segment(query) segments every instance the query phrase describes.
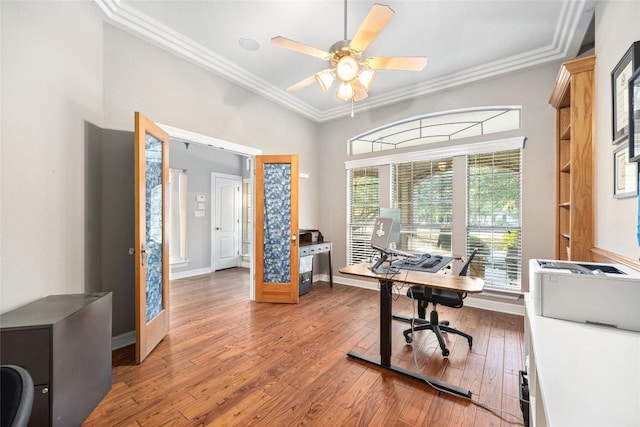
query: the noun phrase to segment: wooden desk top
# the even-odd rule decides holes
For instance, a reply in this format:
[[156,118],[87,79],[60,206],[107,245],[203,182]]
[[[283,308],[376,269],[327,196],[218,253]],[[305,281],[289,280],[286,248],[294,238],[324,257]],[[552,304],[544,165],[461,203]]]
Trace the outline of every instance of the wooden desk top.
[[372,272],[369,268],[373,263],[362,263],[344,267],[338,270],[340,273],[367,278],[387,280],[415,285],[420,285],[429,287],[468,293],[478,293],[482,292],[484,285],[484,280],[479,278],[439,273],[431,273],[409,270],[401,270],[395,274],[379,274]]

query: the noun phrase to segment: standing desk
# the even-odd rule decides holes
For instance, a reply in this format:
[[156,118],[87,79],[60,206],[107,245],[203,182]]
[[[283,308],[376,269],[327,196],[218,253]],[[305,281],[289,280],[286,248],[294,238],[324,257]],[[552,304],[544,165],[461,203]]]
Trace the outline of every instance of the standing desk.
[[394,282],[423,286],[428,289],[436,288],[468,293],[480,293],[483,289],[485,283],[482,279],[470,277],[436,273],[430,273],[418,271],[402,270],[396,274],[376,274],[368,268],[373,264],[367,263],[361,263],[355,265],[343,267],[339,271],[344,274],[378,280],[380,284],[380,312],[379,316],[380,328],[380,359],[369,357],[352,351],[347,354],[349,356],[421,381],[427,381],[442,389],[446,390],[463,397],[471,398],[471,393],[468,389],[464,389],[432,378],[426,377],[419,373],[404,369],[391,364],[392,342],[391,338],[392,310],[392,294]]

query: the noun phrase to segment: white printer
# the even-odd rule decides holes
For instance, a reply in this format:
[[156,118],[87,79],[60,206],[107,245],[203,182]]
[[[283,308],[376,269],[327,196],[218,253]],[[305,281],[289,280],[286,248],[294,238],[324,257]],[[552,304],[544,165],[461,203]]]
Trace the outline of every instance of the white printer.
[[529,263],[531,292],[534,300],[535,314],[547,317],[608,326],[640,332],[640,272],[619,264],[609,264],[569,261],[531,259]]

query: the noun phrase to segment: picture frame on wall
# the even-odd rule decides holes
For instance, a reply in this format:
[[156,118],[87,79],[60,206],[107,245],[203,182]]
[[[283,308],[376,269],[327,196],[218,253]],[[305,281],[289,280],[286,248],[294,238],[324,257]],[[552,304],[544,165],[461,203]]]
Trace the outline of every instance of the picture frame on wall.
[[633,74],[628,83],[629,120],[629,151],[630,161],[635,162],[640,162],[640,66]]
[[627,144],[622,144],[614,150],[614,163],[613,167],[614,171],[614,198],[623,198],[638,196],[638,163],[629,161],[629,148]]
[[640,65],[640,41],[636,41],[630,47],[612,71],[611,75],[612,93],[612,140],[615,142],[629,133],[629,111],[628,82],[634,72]]

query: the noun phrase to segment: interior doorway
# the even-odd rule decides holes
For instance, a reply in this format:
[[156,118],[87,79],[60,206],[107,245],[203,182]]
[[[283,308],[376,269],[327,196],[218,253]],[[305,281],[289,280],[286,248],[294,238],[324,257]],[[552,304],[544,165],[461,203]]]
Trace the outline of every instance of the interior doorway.
[[[233,171],[229,175],[237,175],[240,179],[239,212],[250,211],[249,207],[254,205],[253,193],[249,198],[242,196],[247,194],[243,186],[243,181],[249,180],[251,189],[253,188],[255,156],[261,154],[261,150],[241,145],[166,125],[158,124],[162,129],[169,134],[171,140],[179,142],[180,150],[199,151],[198,158],[211,158],[212,165],[216,159],[225,156],[224,164],[234,163],[240,165],[242,172]],[[190,219],[194,220],[194,226],[188,232],[190,236],[205,234],[207,241],[206,245],[194,249],[186,256],[192,261],[190,266],[182,267],[177,275],[172,274],[172,278],[187,277],[198,274],[206,274],[215,271],[216,267],[213,257],[212,232],[214,225],[214,209],[213,189],[207,183],[207,191],[189,192],[188,199],[191,207],[189,211]],[[255,233],[252,221],[245,222],[242,217],[240,226],[247,225],[253,228],[245,233],[240,229],[241,240],[237,244],[242,255],[237,265],[249,266],[251,279],[250,290],[250,298],[254,299],[255,286],[254,279],[254,261],[252,252],[244,253],[242,246],[252,246],[252,240]],[[196,255],[202,255],[193,252],[206,252],[207,263],[198,265],[195,261]],[[211,172],[211,165],[206,180],[212,183]],[[211,207],[210,209],[201,209],[202,203]],[[170,159],[177,157],[172,150],[170,154]],[[187,174],[195,176],[195,172],[187,170]],[[220,173],[229,173],[228,168]],[[249,242],[245,242],[245,237],[249,237]],[[194,182],[190,176],[189,183]]]

